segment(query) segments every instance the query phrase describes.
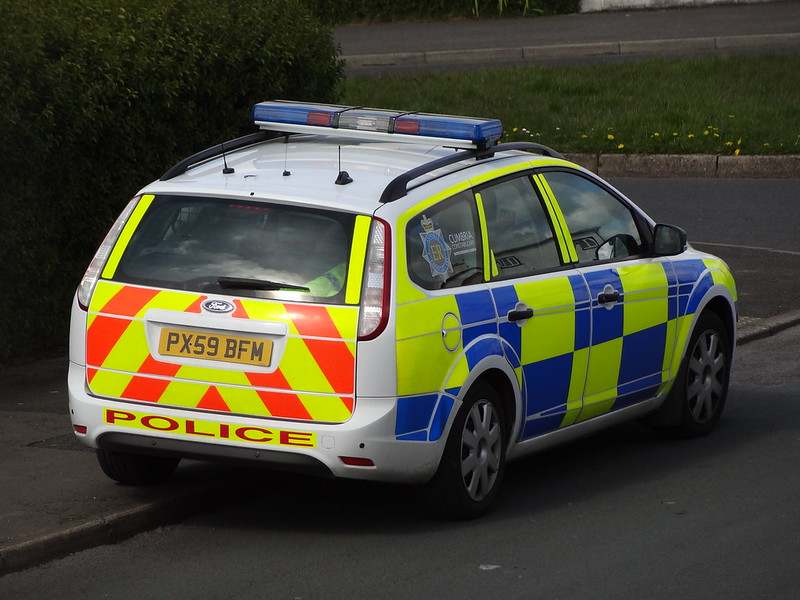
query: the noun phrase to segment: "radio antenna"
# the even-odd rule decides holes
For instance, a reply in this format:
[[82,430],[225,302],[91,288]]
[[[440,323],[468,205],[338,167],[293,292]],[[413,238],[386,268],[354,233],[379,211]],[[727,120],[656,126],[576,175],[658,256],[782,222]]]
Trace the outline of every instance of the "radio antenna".
[[289,135],[284,133],[285,154],[284,163],[284,169],[282,175],[286,177],[291,175],[291,172],[287,169],[288,161],[288,149]]
[[353,180],[349,173],[341,168],[341,145],[338,148],[338,162],[339,172],[335,182],[336,185],[345,185],[353,182]]
[[223,170],[223,174],[231,174],[235,173],[235,169],[228,166],[227,162],[224,142],[222,142],[221,145],[222,154],[224,166]]

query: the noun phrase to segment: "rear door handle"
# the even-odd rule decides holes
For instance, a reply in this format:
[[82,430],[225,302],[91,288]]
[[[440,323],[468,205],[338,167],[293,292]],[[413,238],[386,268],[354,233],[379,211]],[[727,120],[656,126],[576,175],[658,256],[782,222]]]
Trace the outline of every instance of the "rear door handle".
[[510,312],[507,315],[509,322],[514,322],[529,319],[533,317],[534,313],[533,309],[529,307],[525,308],[508,311]]

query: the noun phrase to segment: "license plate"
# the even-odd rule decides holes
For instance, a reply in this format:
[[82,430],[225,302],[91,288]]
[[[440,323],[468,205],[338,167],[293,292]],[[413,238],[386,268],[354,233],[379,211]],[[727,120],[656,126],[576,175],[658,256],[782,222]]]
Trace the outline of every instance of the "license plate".
[[272,350],[272,341],[259,338],[233,335],[205,333],[185,330],[163,328],[161,332],[159,342],[159,354],[169,356],[211,360],[266,367],[270,365]]

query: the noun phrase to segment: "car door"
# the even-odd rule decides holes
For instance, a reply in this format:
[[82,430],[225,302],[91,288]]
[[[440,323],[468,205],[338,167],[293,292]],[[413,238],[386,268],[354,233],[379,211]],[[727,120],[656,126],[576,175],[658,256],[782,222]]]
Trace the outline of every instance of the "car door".
[[559,230],[553,227],[547,203],[537,191],[529,173],[505,178],[476,188],[476,197],[486,224],[488,244],[493,265],[489,287],[496,307],[499,334],[515,352],[523,397],[524,422],[520,430],[520,439],[526,439],[572,424],[578,417],[582,408],[582,394],[588,366],[590,335],[589,294],[582,275],[570,265],[564,242]]
[[577,261],[577,269],[587,284],[591,305],[591,348],[582,408],[577,420],[583,421],[652,397],[660,390],[667,380],[675,341],[676,289],[673,267],[667,259],[649,256],[649,229],[647,223],[624,199],[602,183],[581,172],[566,170],[549,170],[541,173],[543,187],[563,216]]

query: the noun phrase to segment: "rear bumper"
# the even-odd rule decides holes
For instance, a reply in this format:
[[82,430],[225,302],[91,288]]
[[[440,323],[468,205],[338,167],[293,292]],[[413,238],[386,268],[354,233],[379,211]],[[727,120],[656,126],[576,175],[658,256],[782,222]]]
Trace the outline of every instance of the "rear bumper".
[[283,420],[255,417],[96,397],[87,393],[85,366],[70,362],[68,384],[71,419],[79,439],[89,447],[129,453],[181,456],[204,460],[221,460],[254,462],[276,469],[326,476],[401,483],[424,483],[436,472],[445,441],[444,436],[435,442],[419,441],[398,441],[395,434],[397,398],[357,398],[354,413],[347,422],[339,424]]

